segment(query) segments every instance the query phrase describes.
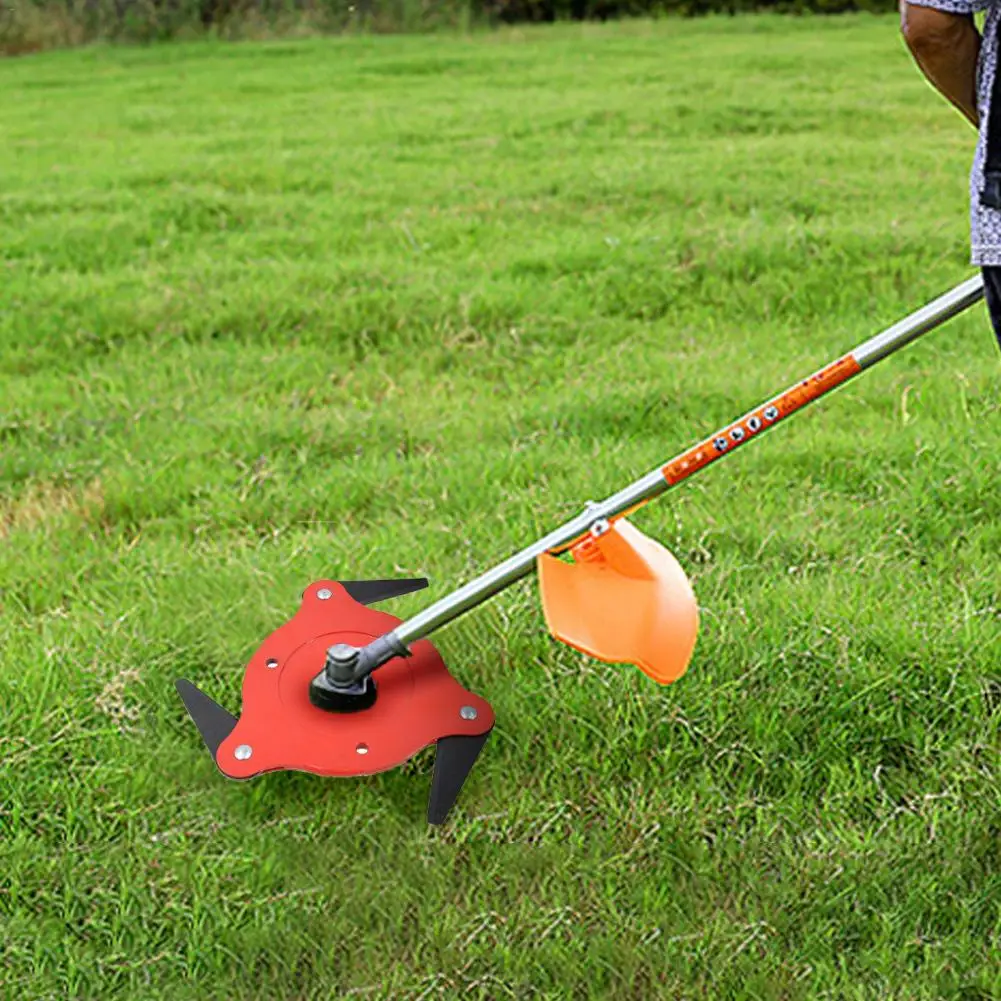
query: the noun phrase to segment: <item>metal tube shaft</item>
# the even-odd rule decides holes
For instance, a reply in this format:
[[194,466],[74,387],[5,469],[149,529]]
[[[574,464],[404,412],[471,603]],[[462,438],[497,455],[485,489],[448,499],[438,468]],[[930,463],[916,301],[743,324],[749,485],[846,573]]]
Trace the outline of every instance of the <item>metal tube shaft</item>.
[[426,636],[531,572],[540,554],[564,551],[585,535],[595,522],[629,513],[788,416],[979,301],[984,295],[982,275],[978,274],[868,340],[854,350],[744,416],[602,502],[590,505],[573,519],[404,622],[376,643],[381,643],[377,656],[361,656],[366,674],[388,658],[391,650],[402,652],[414,642]]

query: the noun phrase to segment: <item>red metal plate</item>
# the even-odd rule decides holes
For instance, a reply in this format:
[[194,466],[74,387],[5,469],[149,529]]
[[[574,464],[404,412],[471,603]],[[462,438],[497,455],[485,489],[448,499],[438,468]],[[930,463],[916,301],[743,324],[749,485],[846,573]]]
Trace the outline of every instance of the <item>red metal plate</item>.
[[[392,630],[402,620],[356,602],[338,582],[325,580],[309,585],[297,614],[267,638],[248,664],[243,683],[243,710],[235,728],[217,749],[217,765],[226,776],[242,779],[273,770],[289,769],[336,776],[372,774],[394,768],[443,736],[479,736],[492,728],[495,716],[488,702],[464,689],[449,673],[437,651],[427,639],[413,644],[411,657],[392,659],[373,673],[378,693],[374,706],[357,713],[341,714],[318,709],[309,702],[309,682],[323,669],[327,647],[339,642],[360,646]],[[476,711],[475,719],[464,719],[460,712],[467,706]],[[328,590],[331,596],[324,601],[317,595]]]

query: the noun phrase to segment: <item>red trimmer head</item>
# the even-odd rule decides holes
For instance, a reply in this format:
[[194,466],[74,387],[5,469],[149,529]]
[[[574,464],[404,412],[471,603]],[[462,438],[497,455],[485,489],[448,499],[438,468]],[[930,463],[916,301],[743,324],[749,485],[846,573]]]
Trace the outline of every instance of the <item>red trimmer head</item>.
[[328,649],[339,644],[364,645],[395,628],[401,620],[368,605],[427,587],[427,579],[319,581],[307,587],[297,614],[266,639],[247,665],[242,688],[243,708],[238,720],[189,682],[181,679],[175,685],[219,770],[229,778],[244,779],[275,770],[297,770],[328,776],[370,775],[397,767],[434,742],[437,746],[428,810],[428,823],[443,824],[494,724],[494,712],[485,700],[465,690],[449,673],[438,652],[427,639],[414,643],[409,657],[396,657],[362,685],[354,698],[345,697],[333,708],[319,708],[310,700],[310,682],[323,668]]

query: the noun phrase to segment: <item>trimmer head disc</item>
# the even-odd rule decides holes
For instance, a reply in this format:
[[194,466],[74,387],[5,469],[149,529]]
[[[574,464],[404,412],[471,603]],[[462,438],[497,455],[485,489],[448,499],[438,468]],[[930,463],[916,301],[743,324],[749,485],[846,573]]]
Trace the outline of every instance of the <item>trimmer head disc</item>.
[[366,604],[422,588],[427,580],[315,582],[306,589],[298,613],[266,639],[247,665],[242,688],[243,710],[237,720],[187,681],[178,680],[177,689],[221,773],[233,779],[244,779],[275,770],[299,770],[327,776],[369,775],[397,767],[434,742],[437,749],[428,822],[442,824],[493,725],[494,714],[486,700],[465,690],[449,673],[436,648],[426,639],[413,644],[410,657],[394,657],[369,678],[376,692],[367,689],[359,705],[332,711],[312,705],[309,694],[310,682],[323,668],[328,648],[340,643],[362,646],[395,628],[401,620]]

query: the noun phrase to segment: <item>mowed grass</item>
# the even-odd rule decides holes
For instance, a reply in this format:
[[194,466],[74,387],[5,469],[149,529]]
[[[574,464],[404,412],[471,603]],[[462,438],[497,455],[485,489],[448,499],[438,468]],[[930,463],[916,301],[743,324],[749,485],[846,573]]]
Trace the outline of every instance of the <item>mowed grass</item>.
[[594,662],[548,639],[532,582],[522,582],[435,637],[456,677],[494,704],[498,725],[444,829],[424,825],[432,750],[397,771],[353,781],[285,773],[234,784],[218,775],[172,688],[184,676],[237,712],[244,663],[317,578],[427,574],[432,589],[385,606],[404,617],[968,276],[967,174],[974,133],[922,80],[902,47],[895,18],[750,18],[518,31],[467,38],[363,38],[60,53],[0,64],[0,695],[0,995],[18,999],[617,998],[992,998],[1001,996],[1001,562],[1000,357],[982,304],[636,515],[635,524],[672,547],[696,585],[704,625],[689,674],[663,689],[633,669]]

